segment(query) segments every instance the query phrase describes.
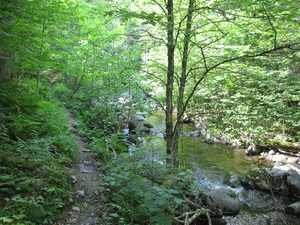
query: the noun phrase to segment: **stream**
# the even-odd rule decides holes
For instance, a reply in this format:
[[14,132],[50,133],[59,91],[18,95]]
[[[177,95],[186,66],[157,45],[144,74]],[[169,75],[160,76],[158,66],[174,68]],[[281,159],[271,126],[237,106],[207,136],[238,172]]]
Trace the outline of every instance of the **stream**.
[[[228,216],[224,217],[226,224],[233,225],[256,225],[260,224],[277,225],[295,225],[300,224],[299,218],[284,213],[284,208],[289,204],[289,200],[277,195],[274,200],[269,194],[257,191],[250,190],[246,190],[239,184],[235,188],[227,182],[232,177],[241,178],[250,169],[258,167],[254,162],[252,158],[245,155],[245,150],[222,144],[209,144],[204,142],[202,137],[192,137],[183,135],[180,139],[179,145],[180,145],[179,155],[180,167],[192,171],[198,187],[199,191],[213,190],[221,188],[229,188],[237,193],[242,204],[242,209],[238,215],[234,216]],[[149,122],[154,125],[149,136],[145,137],[142,143],[142,147],[151,153],[153,158],[158,161],[163,160],[165,149],[165,142],[163,137],[163,133],[165,128],[161,116],[155,116],[147,119]],[[183,131],[185,134],[196,129],[186,125]],[[265,162],[264,167],[271,167],[272,163]],[[276,206],[277,212],[274,209],[274,201]]]

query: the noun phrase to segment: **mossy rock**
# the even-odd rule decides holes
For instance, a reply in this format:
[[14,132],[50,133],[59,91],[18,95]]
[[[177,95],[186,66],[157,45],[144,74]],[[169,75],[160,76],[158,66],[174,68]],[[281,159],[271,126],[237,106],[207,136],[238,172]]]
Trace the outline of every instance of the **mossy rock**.
[[230,189],[226,188],[223,188],[212,191],[208,191],[201,194],[200,196],[204,204],[205,205],[209,207],[212,211],[219,209],[225,214],[235,215],[235,214],[239,213],[239,212],[241,208],[241,204],[237,194],[233,191]]
[[287,175],[285,171],[278,169],[272,168],[255,168],[251,170],[243,177],[241,181],[242,185],[247,189],[257,190],[269,193],[272,189],[274,193],[276,193],[285,195],[289,195],[289,188],[286,183]]

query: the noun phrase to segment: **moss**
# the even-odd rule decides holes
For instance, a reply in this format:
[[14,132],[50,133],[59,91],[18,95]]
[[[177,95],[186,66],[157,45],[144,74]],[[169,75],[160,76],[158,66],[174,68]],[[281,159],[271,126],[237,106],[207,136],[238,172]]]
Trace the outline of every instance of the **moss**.
[[229,192],[229,196],[234,199],[237,199],[238,197],[238,196],[235,192],[231,192],[230,194]]
[[266,143],[265,142],[265,146],[270,148],[277,149],[281,149],[287,151],[295,152],[299,152],[300,150],[300,146],[297,145],[293,142],[282,141],[276,140],[271,140]]
[[265,177],[261,170],[258,168],[257,169],[253,169],[248,171],[246,175],[250,175],[251,177],[255,177],[264,178]]

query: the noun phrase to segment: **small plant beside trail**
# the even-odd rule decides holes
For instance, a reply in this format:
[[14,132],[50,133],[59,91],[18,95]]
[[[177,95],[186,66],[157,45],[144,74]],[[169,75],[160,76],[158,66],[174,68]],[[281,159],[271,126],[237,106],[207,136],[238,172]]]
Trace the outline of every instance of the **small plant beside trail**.
[[107,205],[107,216],[104,218],[107,224],[173,224],[175,220],[175,215],[183,210],[185,203],[183,192],[190,191],[191,188],[187,173],[176,174],[172,175],[172,169],[165,166],[148,158],[147,153],[138,148],[130,154],[123,154],[109,162],[105,168],[106,174],[103,180],[104,181],[102,191],[110,201]]
[[195,199],[198,192],[192,178],[190,171],[181,172],[177,169],[173,167],[169,168],[167,165],[163,165],[148,158],[148,153],[136,148],[134,153],[128,154],[123,154],[109,162],[104,169],[105,173],[103,180],[103,185],[100,190],[107,199],[106,211],[103,217],[105,224],[162,224],[166,225],[177,224],[196,224],[208,220],[211,225],[210,215],[211,211],[203,206],[200,201]]
[[104,187],[104,191],[111,201],[108,205],[108,215],[104,218],[108,224],[172,224],[172,217],[178,208],[182,207],[184,201],[179,191],[180,190],[170,189],[157,185],[152,185],[149,180],[139,175],[126,166],[126,164],[116,166],[109,171],[108,172],[104,179],[105,183]]

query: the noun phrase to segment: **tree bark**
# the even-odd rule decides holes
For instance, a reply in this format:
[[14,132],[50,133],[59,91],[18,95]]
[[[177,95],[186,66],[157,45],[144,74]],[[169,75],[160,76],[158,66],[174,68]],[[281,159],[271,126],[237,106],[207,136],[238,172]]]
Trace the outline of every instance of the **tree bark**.
[[173,97],[174,75],[174,53],[175,49],[174,44],[174,17],[173,0],[168,0],[167,3],[167,13],[168,19],[167,17],[168,22],[167,31],[167,55],[168,59],[167,72],[166,98],[166,108],[165,112],[166,116],[165,123],[166,121],[166,144],[167,160],[166,158],[167,163],[173,163],[172,157],[173,147]]
[[176,124],[174,128],[173,137],[173,163],[175,167],[179,167],[178,150],[178,145],[180,136],[182,129],[182,124],[183,116],[185,111],[184,102],[184,98],[185,88],[187,80],[187,70],[189,54],[189,48],[190,40],[192,33],[192,17],[194,5],[194,0],[189,0],[189,6],[188,11],[185,32],[184,30],[183,53],[181,63],[181,73],[180,78],[178,95],[177,104],[177,113]]
[[179,145],[179,140],[182,129],[182,118],[185,110],[184,103],[184,97],[185,87],[187,79],[187,70],[189,50],[189,46],[191,35],[192,19],[192,15],[194,4],[194,0],[189,0],[189,5],[188,12],[184,34],[183,52],[181,66],[182,66],[181,71],[178,94],[177,105],[177,111],[175,125],[173,119],[173,106],[174,98],[173,94],[174,78],[174,53],[175,49],[174,38],[174,23],[173,8],[173,4],[172,0],[168,0],[168,21],[169,25],[168,30],[168,40],[167,44],[168,48],[168,72],[167,76],[166,99],[166,146],[168,157],[167,162],[171,162],[175,167],[179,167],[178,151]]

